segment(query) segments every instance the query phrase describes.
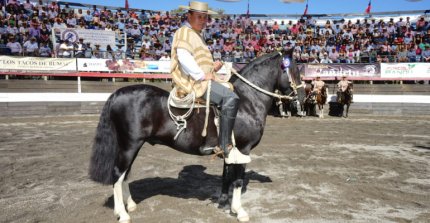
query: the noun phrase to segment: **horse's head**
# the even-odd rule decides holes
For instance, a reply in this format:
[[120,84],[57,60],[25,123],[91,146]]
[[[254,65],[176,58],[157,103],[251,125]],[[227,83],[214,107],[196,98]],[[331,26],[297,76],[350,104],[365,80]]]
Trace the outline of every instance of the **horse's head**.
[[283,59],[282,67],[284,71],[282,76],[281,79],[281,83],[283,83],[279,86],[285,87],[286,84],[286,90],[282,92],[287,95],[291,94],[292,95],[297,96],[297,100],[302,103],[303,102],[306,95],[305,90],[305,83],[303,82],[302,81],[301,77],[300,72],[296,63],[293,58],[293,50],[292,49],[288,50],[284,50],[282,51]]

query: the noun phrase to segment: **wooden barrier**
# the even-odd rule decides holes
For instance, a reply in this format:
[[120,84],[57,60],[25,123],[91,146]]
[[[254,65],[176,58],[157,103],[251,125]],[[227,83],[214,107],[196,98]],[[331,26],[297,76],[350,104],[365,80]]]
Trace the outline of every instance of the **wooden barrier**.
[[90,72],[76,72],[58,73],[40,72],[42,73],[36,72],[0,72],[0,75],[9,76],[15,75],[16,76],[36,76],[69,77],[88,77],[111,78],[132,78],[155,79],[170,79],[173,77],[169,74],[159,74],[137,73],[112,73]]

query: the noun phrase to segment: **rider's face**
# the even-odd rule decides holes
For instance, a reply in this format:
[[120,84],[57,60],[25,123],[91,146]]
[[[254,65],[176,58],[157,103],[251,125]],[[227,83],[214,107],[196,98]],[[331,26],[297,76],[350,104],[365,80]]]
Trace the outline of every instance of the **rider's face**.
[[191,10],[188,14],[188,21],[193,29],[197,31],[200,31],[204,29],[207,23],[208,16],[207,13],[203,13],[192,11]]

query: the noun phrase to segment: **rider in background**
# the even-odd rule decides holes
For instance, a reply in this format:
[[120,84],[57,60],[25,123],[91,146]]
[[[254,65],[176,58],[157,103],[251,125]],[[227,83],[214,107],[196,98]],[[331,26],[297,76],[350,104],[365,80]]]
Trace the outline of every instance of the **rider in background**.
[[[316,76],[316,80],[312,81],[313,91],[312,90],[313,95],[316,95],[321,93],[323,87],[325,86],[325,82],[321,80],[320,76]],[[327,93],[327,89],[326,87],[326,92],[323,92],[327,95],[328,95]]]
[[[182,6],[180,7],[188,10],[187,19],[183,26],[176,31],[174,35],[171,53],[171,71],[174,83],[177,88],[188,93],[194,92],[196,98],[207,98],[207,94],[210,94],[210,102],[215,104],[221,106],[220,125],[219,138],[218,136],[219,145],[223,152],[226,164],[230,162],[228,158],[232,144],[231,138],[239,103],[239,98],[233,91],[219,83],[214,81],[211,82],[210,92],[208,92],[208,82],[215,79],[214,73],[222,68],[222,62],[218,61],[214,61],[211,52],[202,37],[202,31],[208,23],[208,14],[217,14],[210,10],[207,3],[195,1],[191,1],[188,6]],[[241,154],[238,159],[248,160],[249,156]]]
[[[350,84],[352,84],[352,82],[346,79],[346,75],[343,75],[341,81],[339,81],[337,85],[338,89],[337,94],[337,99],[339,103],[340,101],[340,94],[341,92],[345,92]],[[351,93],[351,103],[353,103],[353,96],[352,92],[353,90],[352,88],[350,89]]]

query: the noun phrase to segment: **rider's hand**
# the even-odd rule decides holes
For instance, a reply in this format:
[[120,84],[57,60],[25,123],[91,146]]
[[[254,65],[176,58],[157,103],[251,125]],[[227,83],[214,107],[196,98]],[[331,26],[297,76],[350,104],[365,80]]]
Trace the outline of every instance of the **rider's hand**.
[[206,73],[205,76],[204,80],[214,80],[214,74],[212,73]]
[[214,72],[216,72],[220,70],[222,68],[223,64],[221,61],[218,60],[214,62]]

